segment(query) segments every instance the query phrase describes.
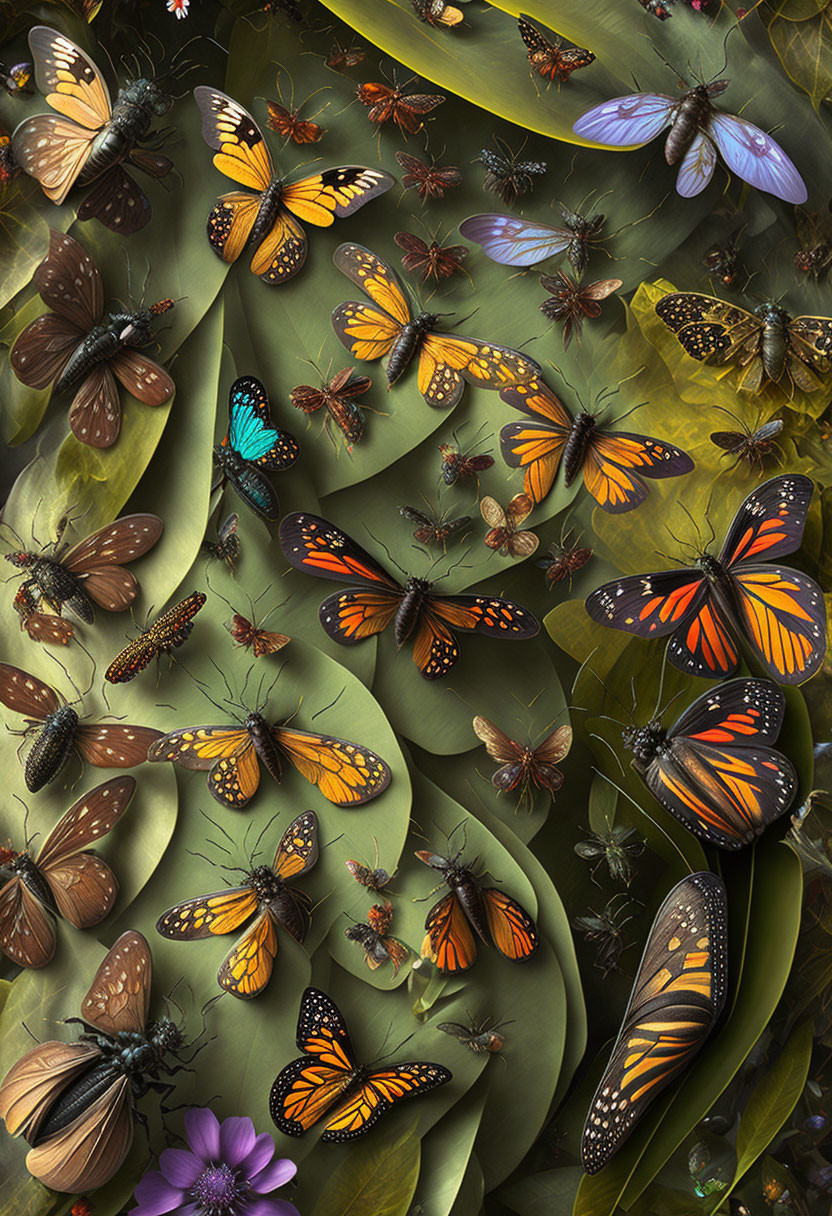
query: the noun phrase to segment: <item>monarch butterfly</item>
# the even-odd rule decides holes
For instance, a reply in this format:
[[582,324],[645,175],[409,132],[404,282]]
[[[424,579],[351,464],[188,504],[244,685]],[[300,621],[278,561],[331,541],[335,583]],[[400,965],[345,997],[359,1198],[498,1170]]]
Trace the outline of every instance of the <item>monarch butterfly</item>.
[[509,348],[435,331],[437,316],[424,312],[414,315],[395,273],[389,265],[368,249],[354,243],[344,243],[336,249],[333,259],[336,267],[367,294],[373,305],[352,301],[336,306],[332,316],[333,327],[339,339],[356,359],[371,360],[389,355],[386,370],[388,387],[397,382],[414,356],[419,355],[418,389],[428,405],[450,409],[460,400],[466,380],[482,388],[497,389],[529,380],[541,370],[535,361]]
[[683,879],[669,893],[653,921],[616,1043],[591,1105],[583,1131],[581,1154],[584,1171],[592,1175],[604,1167],[633,1132],[655,1097],[681,1073],[701,1047],[722,1012],[727,986],[727,898],[722,882],[714,873],[698,872]]
[[527,384],[501,390],[502,401],[532,418],[532,422],[510,423],[502,428],[500,436],[502,456],[509,466],[524,468],[524,489],[536,503],[542,501],[551,489],[561,463],[564,467],[564,483],[568,487],[582,471],[585,487],[602,508],[612,513],[620,513],[637,508],[649,493],[642,477],[658,479],[682,475],[691,471],[695,464],[688,454],[673,445],[652,437],[624,432],[612,432],[587,410],[582,410],[573,418],[559,399],[542,381],[536,379]]
[[259,995],[269,982],[278,948],[277,924],[281,925],[299,943],[303,944],[311,923],[312,900],[304,893],[287,884],[287,880],[308,873],[316,863],[319,853],[317,815],[308,810],[294,820],[281,838],[272,865],[254,865],[254,857],[241,885],[181,902],[168,909],[157,921],[156,928],[161,935],[172,940],[189,941],[232,932],[255,916],[220,967],[217,976],[219,986],[237,996],[248,1000]]
[[184,644],[193,629],[193,619],[205,604],[207,597],[205,593],[195,591],[182,601],[157,618],[149,627],[123,649],[110,664],[105,673],[105,679],[111,683],[128,683],[147,667],[153,658],[158,659]]
[[[35,1045],[13,1065],[0,1085],[0,1117],[13,1137],[22,1134],[31,1146],[25,1162],[30,1173],[50,1189],[73,1195],[105,1185],[118,1172],[133,1144],[135,1102],[152,1088],[164,1099],[172,1093],[175,1085],[159,1076],[171,1077],[180,1065],[191,1061],[202,1047],[185,1043],[183,1032],[167,1015],[148,1023],[153,958],[142,934],[130,930],[120,936],[102,962],[81,1005],[81,1017],[65,1019],[84,1028],[76,1042],[48,1041]],[[182,1058],[186,1048],[191,1048],[191,1057]]]
[[767,680],[734,679],[699,697],[668,731],[657,718],[643,727],[626,728],[623,735],[625,746],[634,753],[633,766],[658,801],[689,829],[720,848],[736,850],[749,843],[790,807],[796,793],[797,777],[792,764],[771,746],[778,738],[785,711],[785,698],[778,686]]
[[398,1101],[425,1093],[452,1080],[452,1073],[441,1065],[427,1062],[413,1062],[385,1065],[358,1065],[346,1024],[336,1004],[323,991],[310,987],[304,991],[300,1006],[296,1037],[297,1048],[304,1054],[284,1067],[273,1084],[270,1097],[270,1114],[277,1127],[287,1135],[300,1136],[321,1119],[325,1119],[324,1142],[344,1142],[364,1134]]
[[783,684],[798,684],[811,677],[821,667],[826,651],[826,612],[822,592],[813,579],[788,567],[772,564],[772,560],[799,549],[814,486],[810,479],[800,474],[774,477],[750,493],[736,513],[718,558],[704,551],[695,566],[619,579],[600,587],[587,598],[586,608],[593,621],[644,638],[670,635],[669,660],[683,671],[710,679],[733,674],[740,660],[739,641],[743,640],[769,674]]
[[454,629],[508,639],[527,639],[539,633],[539,622],[530,612],[509,600],[481,595],[438,596],[427,579],[409,577],[403,587],[353,539],[329,522],[317,516],[299,512],[286,516],[280,526],[280,542],[284,555],[293,567],[319,577],[360,584],[327,597],[320,606],[319,618],[326,633],[341,645],[352,645],[378,633],[393,623],[398,647],[414,634],[413,660],[426,679],[437,679],[448,673],[460,657]]
[[289,432],[274,427],[271,418],[268,395],[260,381],[250,376],[243,376],[232,384],[229,396],[229,426],[224,438],[213,450],[215,464],[220,474],[220,481],[227,479],[247,506],[268,520],[276,520],[279,514],[279,502],[276,492],[262,470],[284,471],[294,465],[300,453],[298,442]]
[[548,790],[552,797],[563,784],[563,775],[557,765],[566,757],[572,744],[573,732],[571,726],[563,725],[548,734],[536,747],[516,742],[486,718],[478,715],[473,720],[473,731],[485,745],[489,755],[500,764],[490,780],[500,792],[509,792],[519,787],[521,802],[532,787]]
[[461,851],[451,858],[426,850],[416,852],[416,857],[425,864],[438,871],[450,889],[449,894],[440,899],[428,913],[425,926],[427,934],[422,947],[422,957],[430,958],[439,970],[450,973],[466,970],[476,960],[477,950],[472,928],[484,943],[491,942],[507,958],[513,961],[525,961],[535,952],[539,944],[537,927],[531,917],[517,901],[496,887],[485,888],[472,868],[460,862]]
[[393,917],[393,907],[388,900],[381,904],[375,904],[368,910],[366,922],[356,922],[346,928],[344,932],[346,939],[361,943],[365,953],[365,962],[370,969],[375,970],[389,960],[392,964],[396,976],[401,965],[408,960],[410,952],[406,945],[390,935]]
[[249,190],[221,195],[210,214],[207,225],[209,245],[228,264],[236,260],[250,241],[253,249],[250,271],[270,286],[285,282],[301,271],[307,257],[307,237],[300,221],[327,228],[336,220],[350,215],[394,185],[394,178],[385,172],[360,166],[342,166],[325,170],[290,184],[278,175],[263,136],[252,116],[237,102],[212,87],[198,85],[193,94],[202,115],[202,132],[204,140],[215,153],[214,166],[222,173]]
[[99,785],[80,798],[69,808],[46,838],[36,857],[30,856],[28,843],[22,852],[0,846],[0,948],[12,962],[23,968],[38,969],[47,965],[54,956],[56,945],[53,917],[58,915],[79,929],[90,928],[102,921],[112,908],[118,892],[118,884],[110,866],[87,848],[111,831],[126,811],[137,785],[133,777],[123,776]]

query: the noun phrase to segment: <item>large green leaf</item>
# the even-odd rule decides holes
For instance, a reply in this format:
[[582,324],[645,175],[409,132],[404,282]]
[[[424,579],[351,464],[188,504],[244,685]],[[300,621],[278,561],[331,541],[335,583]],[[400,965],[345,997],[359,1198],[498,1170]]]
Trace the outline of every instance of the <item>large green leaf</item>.
[[420,1161],[420,1143],[414,1124],[403,1134],[399,1131],[376,1139],[361,1156],[353,1155],[337,1165],[326,1180],[311,1216],[405,1216],[417,1184]]

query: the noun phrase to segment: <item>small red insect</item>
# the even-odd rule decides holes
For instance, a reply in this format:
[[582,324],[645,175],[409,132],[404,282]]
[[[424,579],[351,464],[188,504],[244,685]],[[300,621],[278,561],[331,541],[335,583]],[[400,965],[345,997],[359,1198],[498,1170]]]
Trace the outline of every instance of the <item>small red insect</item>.
[[571,593],[573,576],[588,563],[593,554],[593,549],[586,547],[581,547],[576,543],[570,543],[571,533],[567,533],[559,542],[553,542],[549,547],[547,554],[535,563],[545,571],[546,587],[550,589],[559,582],[568,579]]
[[410,93],[403,91],[417,78],[414,77],[401,86],[394,80],[393,84],[373,82],[359,85],[357,92],[358,101],[368,108],[368,119],[379,127],[390,121],[398,126],[403,135],[416,133],[424,127],[422,115],[429,113],[446,100],[444,95],[437,95]]
[[325,133],[326,129],[311,120],[300,119],[300,108],[289,108],[277,102],[266,101],[268,116],[267,122],[270,129],[287,139],[291,139],[296,145],[302,145],[318,142]]
[[365,52],[360,47],[353,45],[344,48],[336,41],[332,46],[325,60],[326,67],[337,70],[343,67],[350,68],[357,66],[365,60]]
[[34,641],[58,645],[68,645],[75,633],[72,624],[58,615],[42,613],[38,601],[25,584],[20,586],[14,598],[13,606],[20,618],[20,628]]
[[392,876],[383,868],[379,867],[379,856],[378,843],[374,837],[375,853],[375,858],[372,869],[354,860],[347,860],[345,864],[352,877],[361,885],[375,893],[379,892],[390,883]]
[[93,1210],[93,1206],[89,1199],[81,1195],[73,1204],[70,1210],[70,1216],[92,1216]]
[[601,301],[616,291],[624,284],[620,279],[597,280],[584,287],[579,279],[561,269],[553,275],[541,275],[540,281],[545,290],[551,294],[540,306],[540,311],[551,320],[563,323],[564,350],[568,349],[573,333],[580,342],[582,324],[585,317],[596,318],[602,313]]
[[440,444],[439,448],[441,459],[442,478],[445,484],[454,485],[458,481],[462,481],[477,477],[479,473],[493,466],[495,460],[487,453],[473,456],[469,454],[471,449],[463,452],[457,447],[447,444]]
[[290,391],[290,401],[308,415],[326,407],[329,416],[343,432],[349,446],[360,441],[364,433],[364,413],[353,399],[366,393],[372,387],[372,380],[364,375],[355,376],[351,367],[339,372],[327,382],[323,381],[318,388],[308,385],[300,385]]
[[365,952],[365,962],[369,968],[375,970],[388,960],[393,964],[394,974],[398,974],[399,966],[408,959],[410,952],[407,946],[389,934],[393,918],[393,906],[388,900],[381,904],[372,905],[368,913],[366,922],[359,922],[347,927],[344,932],[346,937],[361,944]]
[[394,154],[397,161],[404,172],[400,183],[408,190],[415,189],[423,200],[430,198],[439,199],[443,197],[446,190],[461,185],[463,180],[458,168],[452,165],[440,166],[433,160],[429,164],[410,154],[399,151]]
[[255,658],[275,653],[292,640],[288,635],[263,629],[241,614],[235,612],[231,619],[224,624],[237,645],[245,649],[250,649]]
[[433,277],[436,281],[450,277],[462,268],[462,261],[467,257],[468,249],[460,245],[442,246],[433,238],[429,245],[422,239],[414,234],[399,231],[394,236],[395,243],[405,251],[402,261],[403,267],[409,272],[419,273],[423,282]]

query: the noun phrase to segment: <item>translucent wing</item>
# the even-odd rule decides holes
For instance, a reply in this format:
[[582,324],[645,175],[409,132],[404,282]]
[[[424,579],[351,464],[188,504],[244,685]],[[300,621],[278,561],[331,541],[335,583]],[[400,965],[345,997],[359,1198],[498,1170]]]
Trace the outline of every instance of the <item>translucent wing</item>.
[[580,117],[573,126],[574,132],[583,138],[604,145],[622,147],[646,143],[653,138],[670,123],[679,101],[671,96],[649,93],[636,93],[627,96],[616,98],[592,108]]
[[473,720],[473,728],[476,735],[485,745],[489,755],[495,760],[502,764],[510,763],[519,760],[522,750],[517,743],[512,740],[489,720],[481,716],[476,716]]
[[676,183],[676,190],[683,197],[694,197],[703,191],[712,179],[716,163],[716,149],[710,138],[702,131],[698,131],[684,156],[680,165]]
[[13,137],[13,149],[16,162],[30,176],[36,179],[49,199],[57,205],[63,203],[90,155],[96,132],[58,115],[42,114],[26,119],[16,127]]
[[462,222],[459,227],[460,235],[481,246],[486,255],[497,263],[514,266],[530,266],[563,252],[569,247],[574,234],[567,229],[508,215],[488,213],[470,217]]
[[746,120],[714,110],[711,115],[708,130],[729,168],[746,182],[792,204],[802,204],[807,200],[808,194],[806,186],[796,167],[777,142],[763,131]]

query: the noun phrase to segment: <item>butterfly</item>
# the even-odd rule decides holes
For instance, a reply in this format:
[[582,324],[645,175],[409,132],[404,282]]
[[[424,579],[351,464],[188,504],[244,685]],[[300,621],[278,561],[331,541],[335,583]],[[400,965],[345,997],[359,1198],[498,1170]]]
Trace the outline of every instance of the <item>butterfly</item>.
[[729,80],[718,80],[692,87],[680,97],[654,93],[636,93],[613,99],[587,111],[573,125],[574,132],[583,138],[608,147],[624,147],[647,143],[666,128],[670,127],[665,144],[665,159],[669,165],[680,163],[675,189],[682,197],[693,197],[705,189],[712,179],[719,151],[729,169],[745,182],[787,202],[798,204],[805,202],[808,196],[806,186],[795,166],[780,146],[765,132],[744,119],[723,112],[712,104],[712,99],[722,94],[729,85]]
[[389,934],[393,918],[393,906],[388,900],[383,903],[372,905],[368,913],[366,922],[357,922],[347,927],[344,931],[346,939],[361,943],[365,953],[365,962],[370,969],[375,970],[389,960],[393,966],[395,976],[400,967],[409,958],[410,952],[407,946]]
[[303,1054],[280,1071],[272,1087],[270,1097],[270,1114],[278,1129],[288,1135],[300,1136],[321,1119],[325,1119],[323,1142],[344,1142],[366,1133],[393,1104],[406,1098],[423,1094],[452,1080],[452,1072],[437,1063],[421,1062],[362,1066],[357,1063],[347,1027],[342,1014],[332,1000],[320,990],[310,987],[305,990],[300,1006],[296,1038],[297,1047]]
[[652,574],[625,577],[602,586],[588,597],[585,608],[597,623],[645,638],[670,635],[669,661],[685,672],[707,678],[720,678],[734,673],[740,660],[739,640],[743,641],[770,675],[783,684],[799,684],[819,670],[826,652],[826,613],[823,594],[814,579],[772,561],[799,549],[814,486],[811,479],[802,475],[776,476],[751,492],[739,507],[718,557],[703,551],[695,565]]
[[441,545],[445,547],[448,541],[458,538],[458,534],[464,531],[471,522],[471,516],[462,516],[450,519],[447,511],[440,514],[432,510],[428,512],[409,506],[399,506],[399,512],[406,518],[418,525],[413,534],[414,538],[421,543],[429,545]]
[[473,720],[473,731],[485,745],[489,755],[500,764],[490,780],[499,792],[510,792],[519,788],[521,801],[530,793],[532,785],[538,789],[547,789],[553,798],[564,782],[563,774],[557,766],[567,755],[571,747],[573,735],[571,726],[565,724],[551,732],[535,747],[517,742],[509,737],[487,718],[478,715]]
[[20,62],[8,68],[0,63],[0,85],[10,97],[16,97],[33,92],[31,81],[33,66],[31,62]]
[[590,869],[591,877],[595,882],[595,874],[601,864],[605,862],[611,880],[629,885],[633,875],[632,859],[642,855],[646,843],[637,836],[636,830],[619,824],[611,827],[608,822],[603,832],[590,832],[588,838],[574,845],[574,853],[583,860],[593,863]]
[[559,541],[551,544],[543,558],[539,559],[535,564],[544,570],[547,589],[551,590],[555,585],[567,579],[571,590],[573,576],[588,563],[594,553],[590,547],[582,547],[576,543],[570,543],[568,533]]
[[495,389],[529,380],[540,370],[535,361],[510,348],[436,331],[437,317],[424,312],[414,315],[393,269],[369,249],[347,242],[337,248],[333,259],[337,268],[366,293],[373,305],[352,301],[337,306],[332,313],[332,323],[339,340],[358,360],[372,360],[389,355],[386,370],[388,387],[397,382],[415,355],[419,356],[418,389],[428,405],[449,409],[459,402],[466,380],[482,388]]
[[518,17],[518,30],[527,50],[528,59],[531,69],[551,84],[553,81],[566,82],[574,71],[587,67],[596,59],[595,54],[588,50],[577,46],[563,48],[561,39],[546,36],[524,13]]
[[153,320],[173,306],[173,300],[160,301],[149,308],[105,314],[103,284],[99,269],[82,245],[66,234],[50,228],[50,250],[33,275],[33,281],[43,303],[55,311],[40,315],[22,330],[13,345],[8,359],[18,380],[29,387],[43,390],[52,384],[54,392],[76,389],[69,411],[69,425],[77,440],[97,448],[108,448],[117,440],[121,426],[121,408],[117,380],[144,405],[159,406],[168,402],[176,389],[169,373],[139,350],[153,340]]
[[617,279],[599,280],[585,285],[576,277],[562,270],[552,275],[540,275],[540,284],[550,294],[538,308],[549,319],[563,324],[563,349],[567,351],[574,333],[580,345],[583,320],[587,317],[598,318],[603,310],[600,302],[621,288],[623,281]]
[[167,114],[174,100],[160,81],[145,77],[136,78],[120,90],[114,106],[101,71],[84,51],[59,31],[40,25],[29,30],[29,45],[33,56],[37,85],[56,114],[41,114],[23,120],[12,134],[15,157],[26,173],[38,180],[47,197],[55,204],[63,204],[73,185],[91,186],[77,212],[80,221],[95,217],[110,230],[129,236],[146,226],[151,216],[151,205],[144,191],[127,171],[129,165],[161,179],[173,168],[171,159],[144,145],[155,133],[150,130],[155,119]]
[[449,4],[444,0],[410,0],[418,19],[435,27],[439,26],[451,29],[463,21],[463,13],[457,8]]
[[509,205],[530,191],[533,187],[535,177],[544,175],[549,167],[546,162],[518,160],[519,153],[513,153],[505,142],[497,137],[498,151],[490,148],[482,148],[478,160],[487,169],[482,187],[498,196]]
[[229,426],[224,438],[213,450],[214,460],[221,479],[227,479],[247,506],[268,520],[277,520],[279,513],[279,502],[276,492],[262,470],[285,470],[294,465],[301,452],[295,437],[288,432],[273,426],[268,396],[263,385],[255,377],[245,376],[233,381],[229,396]]
[[471,448],[464,452],[459,449],[458,445],[439,444],[442,481],[447,485],[453,485],[458,482],[478,478],[478,474],[492,467],[494,463],[493,457],[489,454],[471,455]]
[[41,612],[36,599],[27,586],[21,586],[14,597],[13,606],[19,617],[21,631],[25,631],[30,638],[35,641],[60,645],[68,645],[74,635],[73,625],[60,616]]
[[267,630],[240,614],[234,611],[233,617],[225,624],[236,644],[244,649],[251,650],[254,658],[258,658],[275,653],[291,641],[290,637],[281,633]]
[[540,623],[530,612],[509,600],[481,595],[438,596],[428,580],[410,576],[404,586],[387,573],[360,545],[330,522],[309,513],[299,512],[287,515],[280,525],[280,544],[287,561],[297,569],[319,577],[358,584],[327,597],[320,606],[319,617],[326,634],[342,645],[352,645],[382,631],[393,622],[398,647],[414,634],[413,659],[423,677],[433,680],[446,675],[459,659],[459,649],[454,631],[472,632],[505,639],[523,639],[537,635]]
[[539,546],[539,539],[533,532],[520,530],[520,526],[531,513],[534,508],[534,500],[527,494],[521,493],[514,496],[504,509],[497,500],[490,496],[483,497],[480,504],[481,514],[489,528],[483,542],[489,547],[500,552],[503,556],[526,557],[534,553]]
[[723,883],[715,874],[700,872],[685,877],[668,893],[653,922],[618,1036],[588,1113],[582,1136],[581,1159],[585,1172],[593,1175],[603,1168],[630,1136],[657,1095],[682,1072],[702,1046],[721,1014],[727,990],[727,899]]
[[477,951],[473,930],[484,943],[491,943],[510,961],[526,961],[539,946],[538,932],[534,921],[518,902],[497,887],[484,888],[473,869],[460,862],[461,852],[450,858],[427,850],[416,852],[415,856],[425,864],[438,871],[450,889],[449,894],[440,899],[428,913],[425,925],[427,932],[421,953],[445,973],[454,973],[468,969],[476,959]]
[[98,786],[76,801],[47,836],[36,857],[30,856],[29,845],[21,852],[0,847],[0,950],[17,966],[34,970],[46,966],[54,956],[56,945],[54,917],[59,916],[79,929],[90,928],[100,923],[112,909],[118,892],[118,883],[110,867],[88,847],[110,832],[125,812],[135,791],[136,783],[132,777],[119,777]]
[[308,385],[300,385],[290,391],[290,400],[294,406],[309,414],[326,407],[328,415],[340,429],[349,445],[359,442],[363,436],[365,420],[363,411],[353,399],[363,395],[372,387],[372,380],[365,376],[354,376],[352,368],[345,368],[318,388]]
[[689,356],[701,362],[718,367],[734,363],[739,369],[738,386],[741,391],[756,393],[768,382],[786,381],[790,397],[797,388],[809,393],[825,387],[820,377],[832,371],[832,318],[808,316],[792,317],[775,303],[760,304],[751,312],[717,298],[696,293],[677,292],[666,295],[656,304],[656,312]]
[[443,198],[446,191],[462,184],[462,177],[456,165],[440,166],[433,160],[429,164],[410,154],[397,150],[395,158],[403,172],[400,184],[407,190],[415,189],[422,200]]
[[490,259],[500,264],[515,266],[530,266],[564,252],[577,275],[582,274],[588,263],[590,247],[598,242],[598,236],[605,222],[605,215],[598,214],[587,217],[560,206],[565,225],[560,227],[508,215],[488,213],[471,216],[459,225],[460,235],[480,246]]
[[503,457],[508,465],[525,469],[525,492],[536,502],[541,502],[550,492],[562,460],[564,467],[564,484],[569,487],[582,470],[585,488],[603,509],[613,514],[636,509],[649,493],[642,478],[659,479],[684,475],[693,469],[694,461],[680,449],[659,439],[627,432],[611,432],[588,411],[582,410],[573,418],[556,395],[539,379],[528,384],[501,391],[501,400],[528,415],[533,421],[508,424],[502,428],[500,438]]
[[714,243],[703,257],[703,264],[710,273],[717,275],[724,286],[729,289],[733,287],[738,274],[740,239],[743,229],[739,227],[723,241]]
[[81,1005],[81,1017],[64,1019],[83,1027],[77,1042],[49,1041],[38,1043],[13,1064],[0,1085],[0,1114],[10,1135],[23,1135],[31,1147],[25,1160],[28,1171],[46,1187],[70,1195],[104,1186],[115,1176],[129,1153],[133,1140],[136,1100],[153,1088],[164,1101],[174,1090],[170,1079],[202,1046],[185,1042],[183,1031],[166,1015],[148,1022],[153,960],[143,935],[131,929],[120,936],[104,958]]
[[215,541],[202,540],[202,549],[208,553],[210,558],[224,561],[233,573],[241,554],[241,543],[237,534],[239,522],[239,517],[237,513],[232,513],[222,522],[217,531],[217,537]]
[[36,677],[9,664],[0,663],[0,703],[26,717],[26,726],[22,733],[38,732],[25,761],[24,776],[27,789],[35,793],[58,776],[73,753],[77,753],[81,760],[96,767],[111,768],[131,768],[145,762],[150,745],[160,738],[161,732],[155,729],[123,724],[82,723],[77,712],[50,687]]
[[490,1053],[495,1054],[501,1051],[505,1042],[505,1037],[498,1032],[507,1022],[494,1023],[492,1018],[487,1018],[480,1022],[470,1019],[468,1024],[453,1022],[446,1022],[438,1023],[436,1029],[455,1038],[476,1054]]
[[768,680],[734,679],[699,697],[668,731],[657,718],[643,727],[628,727],[622,736],[626,747],[633,752],[633,767],[659,802],[695,834],[722,849],[737,850],[750,843],[789,808],[797,790],[797,776],[791,763],[771,746],[777,741],[785,711],[785,698],[779,687]]
[[365,53],[361,48],[354,46],[343,47],[336,41],[332,46],[325,60],[326,67],[337,70],[343,67],[350,68],[357,66],[365,59]]
[[394,185],[394,178],[387,173],[360,166],[342,166],[321,171],[291,184],[278,175],[263,136],[252,116],[237,102],[212,87],[198,86],[193,93],[202,116],[202,137],[215,154],[213,162],[217,170],[246,188],[219,197],[207,221],[208,244],[227,263],[235,262],[249,242],[254,250],[249,269],[269,285],[286,282],[299,272],[307,258],[307,239],[301,221],[328,228],[336,219],[349,216]]
[[261,763],[277,783],[281,782],[284,757],[331,802],[344,807],[359,806],[375,798],[387,788],[391,778],[389,766],[370,749],[339,738],[268,723],[260,712],[248,712],[244,721],[222,726],[198,726],[175,730],[157,739],[146,758],[152,762],[172,762],[187,770],[208,770],[208,790],[219,803],[232,809],[241,809],[249,803],[259,788]]
[[300,119],[299,109],[290,109],[283,105],[272,101],[266,101],[269,128],[297,145],[304,145],[318,142],[325,133],[326,129],[312,121]]
[[112,684],[129,683],[155,658],[159,659],[165,654],[171,655],[173,650],[183,645],[190,635],[193,628],[193,619],[206,603],[207,597],[205,593],[196,591],[160,616],[122,650],[110,664],[105,673],[105,679]]
[[35,589],[40,598],[60,613],[66,606],[87,625],[94,621],[94,604],[110,612],[126,610],[138,595],[139,586],[135,578],[123,565],[140,557],[155,545],[164,530],[162,520],[154,514],[134,514],[123,517],[91,534],[69,549],[61,544],[68,517],[62,519],[56,541],[38,553],[21,549],[4,555],[6,560],[25,573],[21,589],[28,591]]
[[168,909],[157,921],[156,928],[161,936],[175,941],[190,941],[233,932],[246,922],[251,921],[219,968],[217,979],[220,987],[241,998],[250,999],[263,992],[270,980],[278,947],[277,925],[281,926],[300,944],[305,940],[311,923],[312,900],[309,896],[289,885],[287,881],[308,873],[317,862],[319,851],[317,815],[308,810],[296,818],[287,828],[280,841],[272,865],[255,865],[253,859],[241,885],[184,901]]
[[711,442],[728,454],[736,456],[736,460],[730,468],[735,469],[743,460],[750,466],[757,465],[758,471],[762,474],[766,457],[774,450],[779,450],[774,438],[781,433],[784,425],[783,419],[774,419],[752,431],[734,415],[725,410],[742,426],[743,430],[713,432],[710,436]]
[[358,85],[357,96],[360,103],[368,108],[368,120],[380,127],[391,120],[405,137],[407,133],[415,134],[424,128],[423,115],[428,114],[446,100],[444,95],[405,93],[415,76],[401,86],[395,81],[391,84],[371,82]]
[[462,245],[441,246],[434,237],[429,244],[415,234],[404,232],[397,232],[394,236],[395,243],[405,251],[401,262],[406,271],[419,273],[423,283],[432,278],[438,281],[450,277],[462,268],[462,262],[467,256],[468,250]]

